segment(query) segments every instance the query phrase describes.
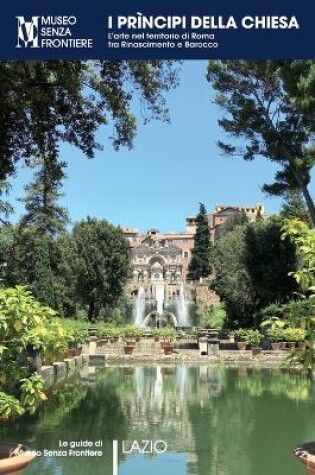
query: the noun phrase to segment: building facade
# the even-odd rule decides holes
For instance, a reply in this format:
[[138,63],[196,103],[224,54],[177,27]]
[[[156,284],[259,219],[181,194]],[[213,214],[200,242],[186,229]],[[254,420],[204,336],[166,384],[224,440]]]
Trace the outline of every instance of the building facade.
[[[138,229],[132,228],[124,228],[123,231],[125,236],[129,243],[132,258],[133,276],[133,281],[141,283],[157,282],[174,283],[187,280],[188,269],[192,250],[194,246],[194,236],[196,232],[196,216],[190,216],[186,218],[186,227],[185,231],[178,233],[174,232],[162,233],[155,229],[151,229],[146,233],[141,233]],[[249,221],[255,221],[259,216],[264,220],[266,217],[264,206],[257,203],[254,207],[244,206],[216,205],[214,212],[208,215],[210,236],[213,243],[224,233],[224,223],[230,218],[244,212]]]
[[155,229],[151,229],[145,234],[137,233],[129,228],[123,230],[130,246],[133,270],[133,280],[140,282],[159,282],[163,281],[168,283],[186,280],[189,262],[191,257],[191,251],[194,245],[194,234],[190,232],[174,233],[160,233]]

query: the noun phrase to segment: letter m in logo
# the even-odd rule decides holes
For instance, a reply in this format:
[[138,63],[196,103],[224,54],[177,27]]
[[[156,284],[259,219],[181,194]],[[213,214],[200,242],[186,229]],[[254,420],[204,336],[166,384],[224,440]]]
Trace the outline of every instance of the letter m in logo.
[[35,48],[39,47],[38,42],[38,24],[39,16],[33,16],[29,22],[25,20],[24,16],[17,16],[18,26],[18,36],[17,47],[19,48],[24,47],[28,47]]

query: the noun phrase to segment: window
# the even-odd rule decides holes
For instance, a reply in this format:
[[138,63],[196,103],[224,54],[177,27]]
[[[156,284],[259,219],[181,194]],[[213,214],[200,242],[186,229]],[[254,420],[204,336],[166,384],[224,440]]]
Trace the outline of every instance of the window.
[[189,258],[189,252],[188,251],[184,251],[183,256],[185,259]]

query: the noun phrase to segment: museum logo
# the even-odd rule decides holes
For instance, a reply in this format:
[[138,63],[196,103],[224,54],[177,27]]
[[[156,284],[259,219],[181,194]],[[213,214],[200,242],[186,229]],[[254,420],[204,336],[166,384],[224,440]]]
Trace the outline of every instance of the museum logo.
[[93,39],[77,37],[76,33],[77,23],[77,18],[73,15],[68,16],[32,16],[31,18],[27,18],[24,16],[17,16],[17,41],[16,48],[40,48],[49,49],[47,48],[58,49],[63,48],[80,49],[93,48]]
[[26,21],[25,16],[18,16],[17,19],[18,25],[18,29],[17,48],[26,47],[37,48],[39,47],[38,42],[38,22],[40,17],[36,16],[33,16],[30,21]]

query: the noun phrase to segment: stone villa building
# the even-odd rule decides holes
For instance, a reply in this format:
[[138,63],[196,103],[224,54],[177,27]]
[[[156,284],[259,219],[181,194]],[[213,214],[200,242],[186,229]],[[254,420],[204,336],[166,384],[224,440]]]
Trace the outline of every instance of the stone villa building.
[[[123,231],[125,236],[129,242],[132,256],[133,274],[133,281],[147,283],[151,282],[156,283],[162,282],[167,283],[174,283],[186,280],[191,253],[194,246],[194,237],[196,230],[196,216],[191,216],[186,218],[186,227],[185,231],[178,233],[172,232],[164,233],[160,233],[155,229],[151,229],[145,234],[133,228],[124,228]],[[211,240],[213,243],[221,236],[224,230],[224,224],[229,217],[237,215],[244,211],[249,220],[254,221],[259,214],[264,220],[266,218],[264,206],[256,203],[255,207],[245,206],[217,205],[213,213],[208,215]]]

